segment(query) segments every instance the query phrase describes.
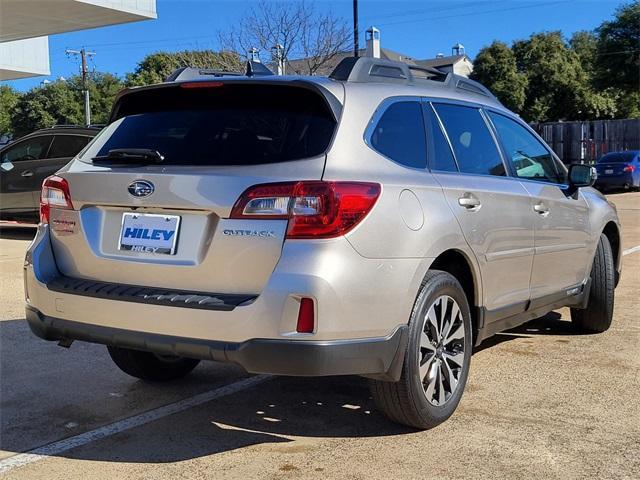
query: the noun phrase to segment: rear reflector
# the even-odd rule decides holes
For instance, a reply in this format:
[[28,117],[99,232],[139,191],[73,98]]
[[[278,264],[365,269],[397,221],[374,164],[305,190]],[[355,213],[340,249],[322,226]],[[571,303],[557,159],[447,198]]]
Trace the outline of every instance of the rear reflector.
[[46,178],[43,183],[40,201],[40,219],[41,223],[49,223],[50,211],[51,207],[62,209],[73,209],[70,195],[68,182],[63,178],[54,175]]
[[310,298],[302,298],[300,301],[300,306],[298,316],[296,332],[300,333],[313,333],[314,329],[314,301]]
[[303,239],[330,238],[343,235],[353,228],[366,216],[376,203],[381,191],[381,186],[376,183],[352,182],[302,181],[282,183],[264,184],[251,187],[244,192],[233,207],[230,218],[241,219],[289,219],[287,238]]

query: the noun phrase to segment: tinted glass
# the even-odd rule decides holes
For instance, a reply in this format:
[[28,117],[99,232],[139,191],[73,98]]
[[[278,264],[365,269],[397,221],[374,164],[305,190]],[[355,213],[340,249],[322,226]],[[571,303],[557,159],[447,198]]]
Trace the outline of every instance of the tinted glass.
[[634,152],[618,152],[614,153],[610,153],[605,155],[598,160],[597,163],[626,163],[631,162],[634,160],[636,153]]
[[438,120],[430,105],[424,105],[424,113],[427,135],[427,141],[429,149],[429,163],[431,169],[441,171],[449,171],[456,172],[458,171],[452,151],[443,133]]
[[86,146],[90,139],[90,137],[69,135],[58,135],[55,136],[51,147],[47,156],[47,158],[54,158],[73,157],[76,155]]
[[441,119],[453,147],[460,171],[465,173],[504,176],[506,172],[497,147],[483,117],[478,109],[470,107],[444,104],[433,104]]
[[[115,124],[107,128],[114,129],[110,135],[102,135],[96,140],[97,156],[107,155],[109,150],[135,148],[157,150],[165,157],[163,164],[178,165],[246,165],[272,163],[312,157],[325,153],[333,134],[335,121],[322,96],[310,90],[286,86],[270,86],[220,84],[209,88],[183,88],[179,86],[142,91],[124,98],[119,108]],[[86,152],[96,152],[93,148]]]
[[371,145],[374,149],[398,163],[415,168],[426,168],[426,145],[421,103],[417,101],[402,101],[391,104],[385,111],[378,122],[370,138]]
[[40,136],[20,142],[2,153],[1,160],[3,162],[13,162],[39,159],[43,158],[46,154],[52,139],[52,136]]
[[517,122],[502,115],[490,112],[490,117],[495,126],[516,175],[521,178],[559,183],[562,179],[558,172],[557,166],[551,154],[534,135]]

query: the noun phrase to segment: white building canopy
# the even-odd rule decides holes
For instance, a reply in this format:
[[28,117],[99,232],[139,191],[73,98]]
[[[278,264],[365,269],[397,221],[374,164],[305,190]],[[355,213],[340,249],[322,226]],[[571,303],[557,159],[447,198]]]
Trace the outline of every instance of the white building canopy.
[[[24,77],[49,74],[48,43],[39,39],[35,41],[34,37],[44,37],[48,35],[157,18],[155,0],[0,0],[0,80],[4,80]],[[32,52],[35,47],[38,51]]]

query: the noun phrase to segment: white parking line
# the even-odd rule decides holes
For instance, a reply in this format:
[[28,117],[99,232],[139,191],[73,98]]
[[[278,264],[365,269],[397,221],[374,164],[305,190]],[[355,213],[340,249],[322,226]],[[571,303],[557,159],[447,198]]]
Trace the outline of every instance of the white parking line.
[[122,432],[192,408],[213,400],[250,388],[271,378],[267,375],[258,375],[185,399],[121,420],[78,435],[48,444],[20,454],[15,455],[0,461],[0,474],[8,471],[46,458]]
[[640,251],[640,245],[633,247],[625,250],[623,251],[623,255],[627,255]]

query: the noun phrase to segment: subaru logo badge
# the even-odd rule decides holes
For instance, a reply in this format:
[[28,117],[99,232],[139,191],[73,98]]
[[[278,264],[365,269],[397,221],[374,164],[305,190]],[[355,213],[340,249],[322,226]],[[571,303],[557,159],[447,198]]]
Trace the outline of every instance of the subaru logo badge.
[[146,197],[150,195],[154,192],[154,186],[151,182],[144,180],[138,180],[131,183],[128,187],[128,191],[132,196],[137,197]]

